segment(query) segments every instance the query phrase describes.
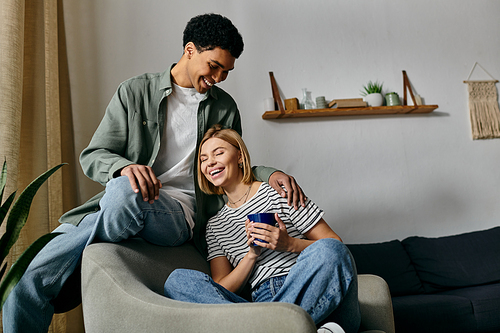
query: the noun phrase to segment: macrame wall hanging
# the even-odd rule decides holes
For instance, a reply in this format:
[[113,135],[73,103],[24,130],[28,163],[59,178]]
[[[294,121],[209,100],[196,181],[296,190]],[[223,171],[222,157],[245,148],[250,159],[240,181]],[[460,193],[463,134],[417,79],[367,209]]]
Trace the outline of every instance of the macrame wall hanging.
[[[473,67],[467,80],[463,82],[468,84],[470,117],[472,130],[472,135],[474,140],[500,138],[500,111],[498,101],[498,96],[496,86],[497,80],[492,77],[481,65],[476,62]],[[469,80],[476,66],[477,64],[482,68],[484,72],[490,76],[493,80],[480,80],[482,81]]]

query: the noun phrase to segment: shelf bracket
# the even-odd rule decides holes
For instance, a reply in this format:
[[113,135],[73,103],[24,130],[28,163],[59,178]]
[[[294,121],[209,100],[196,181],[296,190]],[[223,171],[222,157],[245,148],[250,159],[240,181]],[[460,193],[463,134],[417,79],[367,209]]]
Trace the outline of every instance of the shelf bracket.
[[277,86],[276,80],[275,80],[273,72],[269,72],[269,74],[271,82],[272,92],[275,104],[277,104],[280,112],[280,116],[277,118],[281,118],[284,114],[285,116],[285,110],[283,106],[283,103],[280,96],[278,87]]
[[403,105],[407,105],[407,87],[408,89],[414,105],[417,106],[417,104],[407,75],[405,70],[402,71],[403,75]]

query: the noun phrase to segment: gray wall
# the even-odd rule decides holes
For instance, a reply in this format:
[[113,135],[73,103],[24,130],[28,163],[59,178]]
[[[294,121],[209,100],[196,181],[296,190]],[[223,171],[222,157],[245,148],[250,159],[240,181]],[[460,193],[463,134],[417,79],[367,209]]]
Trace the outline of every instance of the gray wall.
[[[307,194],[325,210],[325,220],[349,243],[382,241],[414,235],[437,236],[487,228],[500,224],[500,140],[472,141],[465,81],[476,60],[496,78],[500,78],[500,20],[500,2],[493,0],[346,1],[334,0],[171,1],[157,0],[64,0],[75,130],[76,151],[80,152],[88,143],[102,116],[107,104],[119,83],[136,74],[163,71],[182,55],[182,31],[190,17],[207,12],[217,12],[229,17],[242,33],[245,43],[245,50],[228,79],[220,85],[236,99],[242,114],[244,137],[251,151],[253,164],[275,166],[295,176]],[[312,118],[275,121],[262,120],[263,99],[272,96],[268,72],[273,70],[284,98],[301,97],[301,88],[306,87],[316,96],[323,95],[328,99],[359,97],[359,89],[370,79],[384,82],[385,91],[395,91],[402,95],[402,70],[406,70],[415,92],[422,96],[426,104],[438,104],[439,108],[432,115]],[[82,202],[101,189],[80,172],[79,193]],[[473,78],[481,79],[489,77],[477,68]]]

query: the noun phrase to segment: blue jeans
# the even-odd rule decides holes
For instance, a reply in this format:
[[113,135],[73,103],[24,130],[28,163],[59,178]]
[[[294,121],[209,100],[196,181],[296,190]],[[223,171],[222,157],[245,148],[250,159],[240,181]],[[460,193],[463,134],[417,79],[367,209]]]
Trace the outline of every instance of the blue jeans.
[[160,195],[160,199],[151,204],[142,200],[142,195],[133,192],[127,177],[119,177],[108,182],[105,194],[100,202],[100,211],[88,215],[76,226],[69,224],[62,224],[53,231],[64,233],[47,244],[34,259],[17,285],[10,294],[3,308],[3,329],[5,333],[14,332],[47,332],[54,313],[54,308],[51,302],[58,294],[67,279],[79,264],[84,248],[92,242],[117,242],[137,235],[154,244],[165,246],[175,246],[183,243],[190,237],[190,231],[185,219],[183,211],[179,203],[164,193]]
[[[252,291],[252,301],[257,302],[284,302],[298,304],[310,315],[316,324],[320,323],[336,310],[340,309],[342,313],[336,314],[336,318],[343,318],[341,325],[348,332],[357,332],[360,321],[359,305],[357,300],[357,277],[354,262],[348,248],[342,243],[333,239],[321,239],[306,248],[299,256],[296,263],[286,276],[273,277],[263,282]],[[165,283],[164,290],[166,296],[173,299],[188,302],[210,304],[239,303],[248,302],[245,299],[229,291],[215,282],[206,274],[194,270],[178,269],[172,272]]]

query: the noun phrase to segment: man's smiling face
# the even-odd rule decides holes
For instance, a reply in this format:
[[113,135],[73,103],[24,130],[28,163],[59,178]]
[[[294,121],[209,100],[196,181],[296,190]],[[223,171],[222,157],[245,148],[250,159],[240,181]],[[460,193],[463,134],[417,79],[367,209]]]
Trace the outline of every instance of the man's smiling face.
[[187,73],[191,87],[193,87],[200,93],[205,93],[215,84],[224,81],[227,77],[230,71],[234,69],[234,65],[236,58],[232,56],[230,52],[219,47],[209,50],[198,52],[193,43],[192,48],[187,47],[188,56]]

